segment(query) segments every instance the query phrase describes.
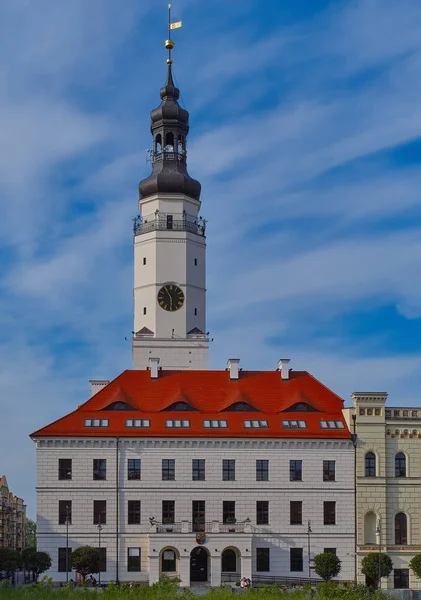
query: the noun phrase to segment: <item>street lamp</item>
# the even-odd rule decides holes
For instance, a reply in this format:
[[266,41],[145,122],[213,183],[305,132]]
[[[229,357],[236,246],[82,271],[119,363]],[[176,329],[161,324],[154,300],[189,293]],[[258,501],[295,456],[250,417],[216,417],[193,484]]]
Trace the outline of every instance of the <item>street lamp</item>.
[[379,589],[381,589],[381,576],[382,578],[381,571],[381,522],[380,517],[377,521],[376,534],[376,541],[378,545],[379,549],[378,558],[378,575]]
[[68,566],[69,566],[68,562],[69,554],[68,552],[69,548],[69,525],[71,522],[69,507],[70,506],[66,505],[65,510],[66,537],[66,555],[65,559],[66,575],[66,583],[68,583],[68,575],[69,571]]
[[97,527],[98,529],[98,541],[99,561],[98,584],[100,587],[101,581],[101,532],[103,528],[101,524],[101,515],[99,515],[99,519]]
[[311,585],[311,567],[310,563],[311,543],[311,535],[312,531],[311,526],[311,520],[308,520],[307,532],[308,540],[308,573],[309,585]]

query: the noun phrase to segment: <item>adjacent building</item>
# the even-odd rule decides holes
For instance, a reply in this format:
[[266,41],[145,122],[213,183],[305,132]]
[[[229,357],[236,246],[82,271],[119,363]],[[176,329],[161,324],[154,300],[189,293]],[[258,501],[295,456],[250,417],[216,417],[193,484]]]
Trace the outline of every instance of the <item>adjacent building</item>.
[[5,475],[0,477],[0,548],[9,548],[20,551],[26,547],[26,508],[23,499],[13,495],[8,486],[7,480]]
[[414,555],[421,553],[421,498],[420,494],[421,478],[421,408],[409,407],[386,407],[387,393],[364,392],[352,394],[353,408],[344,410],[344,414],[351,431],[355,433],[356,447],[356,496],[357,518],[357,564],[358,582],[363,583],[367,582],[361,572],[361,559],[369,553],[381,551],[387,553],[392,560],[394,568],[390,576],[382,580],[382,588],[403,588],[421,589],[421,583],[409,568],[409,562]]

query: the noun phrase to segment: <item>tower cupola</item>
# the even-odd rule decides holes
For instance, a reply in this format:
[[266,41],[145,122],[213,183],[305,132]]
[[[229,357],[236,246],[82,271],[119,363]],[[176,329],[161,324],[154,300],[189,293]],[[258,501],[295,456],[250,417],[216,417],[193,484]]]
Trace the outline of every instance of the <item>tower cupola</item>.
[[151,112],[151,132],[153,139],[153,148],[149,151],[152,164],[152,173],[139,183],[139,197],[142,199],[157,193],[180,193],[197,200],[200,198],[201,184],[187,173],[187,153],[186,142],[189,129],[189,113],[178,104],[180,93],[173,80],[172,61],[168,63],[168,70],[165,85],[160,89],[161,104]]

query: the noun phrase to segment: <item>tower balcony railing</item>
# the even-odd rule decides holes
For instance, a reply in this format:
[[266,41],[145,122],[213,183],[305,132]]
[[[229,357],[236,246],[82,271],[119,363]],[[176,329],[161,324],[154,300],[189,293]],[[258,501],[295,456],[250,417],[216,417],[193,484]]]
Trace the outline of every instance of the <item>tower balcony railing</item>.
[[186,231],[200,236],[205,237],[206,227],[206,221],[200,217],[197,221],[180,214],[178,219],[178,215],[165,215],[162,213],[158,213],[155,218],[148,219],[138,216],[133,219],[133,230],[134,236],[152,232],[153,231]]
[[148,152],[150,161],[153,163],[163,161],[174,161],[179,162],[186,163],[186,159],[187,153],[186,151],[181,151],[179,152],[172,149],[170,150],[157,151],[149,150]]

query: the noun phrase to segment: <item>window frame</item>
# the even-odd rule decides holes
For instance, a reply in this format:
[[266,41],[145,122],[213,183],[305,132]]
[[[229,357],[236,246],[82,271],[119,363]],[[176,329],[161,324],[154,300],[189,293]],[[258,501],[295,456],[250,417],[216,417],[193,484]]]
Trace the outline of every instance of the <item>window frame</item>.
[[301,501],[290,501],[290,525],[302,525],[303,523],[303,502]]
[[128,481],[134,481],[141,480],[141,459],[135,458],[137,459],[128,459],[127,466],[127,475]]
[[222,477],[223,481],[235,481],[235,459],[223,459],[222,466]]
[[256,481],[269,481],[269,460],[267,459],[256,459]]
[[256,525],[269,525],[269,501],[265,500],[256,500]]
[[[394,519],[394,544],[400,546],[408,546],[408,519],[407,514],[401,511],[396,513]],[[403,516],[403,519],[399,518]]]
[[[176,551],[172,548],[164,548],[162,552],[161,559],[161,572],[164,573],[173,573],[177,571],[177,556]],[[164,559],[165,553],[170,551],[174,553],[173,554],[174,558],[170,560],[170,559]],[[174,568],[168,568],[169,566],[170,565]]]
[[[394,569],[394,578],[393,576],[394,584],[394,589],[409,589],[409,580],[410,582],[409,569]],[[401,585],[402,579],[406,585]]]
[[68,557],[67,563],[67,571],[69,574],[72,570],[72,564],[71,559],[72,549],[71,547],[65,548],[67,547],[57,547],[58,553],[58,572],[62,573],[66,573],[66,549]]
[[224,500],[223,503],[222,511],[223,515],[223,524],[232,524],[236,523],[235,508],[236,502],[234,501],[230,501]]
[[134,500],[132,499],[127,501],[127,525],[141,525],[141,500]]
[[[70,526],[72,523],[72,500],[59,500],[58,513],[58,525],[66,525],[66,520],[67,514],[69,518],[68,523]],[[66,509],[66,508],[68,508],[68,513]]]
[[376,454],[372,451],[370,450],[365,453],[364,459],[365,477],[376,477],[377,469],[377,459]]
[[336,501],[323,501],[323,523],[325,526],[336,525]]
[[162,500],[161,510],[162,514],[162,524],[175,524],[175,500]]
[[93,459],[93,480],[96,481],[106,481],[107,469],[107,459],[102,458],[100,459]]
[[407,462],[405,453],[401,451],[400,451],[396,453],[395,458],[395,477],[403,477],[403,478],[407,477],[407,469],[406,464]]
[[[72,480],[72,459],[70,458],[59,458],[58,461],[58,480],[63,481],[68,480]],[[71,467],[66,467],[62,465],[66,462],[69,463]]]
[[256,547],[256,572],[270,572],[270,548],[264,547]]
[[165,481],[175,481],[175,459],[162,459],[162,480]]
[[[127,572],[141,572],[141,547],[128,547],[127,550]],[[138,550],[138,555],[133,558],[139,559],[135,561],[137,562],[134,566],[135,568],[133,568],[133,565],[131,567],[131,560],[129,560],[134,557],[129,552],[133,550]],[[137,567],[137,563],[138,561],[138,567],[140,568],[136,568]]]
[[[290,460],[289,473],[290,471],[290,481],[303,481],[303,476],[302,478],[303,472],[302,465],[303,461],[301,460]],[[299,477],[293,476],[292,477],[293,473],[298,474],[299,472]],[[297,468],[298,466],[299,464],[299,468]]]
[[296,548],[290,548],[290,572],[303,572],[303,548],[299,548],[295,547]]
[[192,459],[192,480],[195,481],[205,481],[206,479],[206,470],[205,459],[200,458],[202,459]]
[[336,481],[336,461],[334,460],[323,460],[323,481],[326,482],[332,482]]
[[[107,517],[107,500],[93,500],[93,525],[105,525]],[[103,518],[100,516],[103,515]]]

